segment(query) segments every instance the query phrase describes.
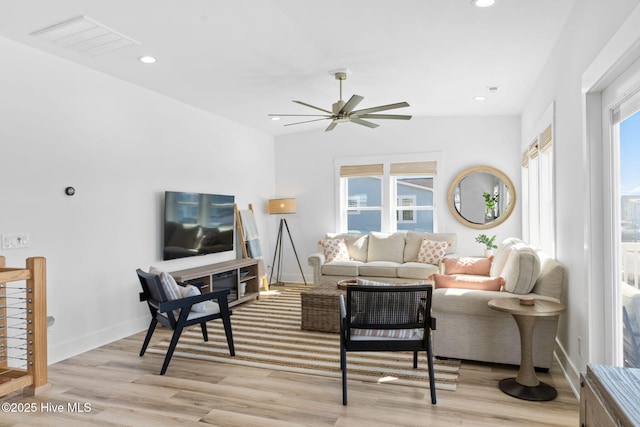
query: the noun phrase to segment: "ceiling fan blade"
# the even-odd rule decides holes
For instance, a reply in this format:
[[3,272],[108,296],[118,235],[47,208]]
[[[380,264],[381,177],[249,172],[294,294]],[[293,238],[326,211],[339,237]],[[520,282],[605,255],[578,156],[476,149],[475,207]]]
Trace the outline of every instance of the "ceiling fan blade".
[[293,102],[309,107],[315,109],[325,112],[329,114],[333,114],[332,112],[322,108],[314,106],[304,102],[295,100]]
[[369,108],[356,111],[353,111],[352,114],[358,115],[371,113],[388,110],[392,109],[408,107],[410,105],[406,102],[399,102],[401,103],[397,103],[381,106]]
[[332,123],[324,130],[326,131],[330,131],[332,130],[337,126],[338,122],[336,121],[332,121]]
[[409,120],[413,117],[410,115],[404,115],[382,114],[359,114],[358,113],[357,118],[378,119],[392,119]]
[[338,113],[339,114],[349,114],[364,98],[364,97],[357,95],[354,94],[348,101],[341,109]]
[[269,117],[325,117],[329,118],[333,116],[328,115],[312,114],[268,114]]
[[283,126],[288,126],[300,124],[312,122],[324,120],[330,119],[332,117],[327,117],[323,118],[304,121],[292,123],[286,124]]
[[350,121],[354,123],[358,124],[371,128],[375,128],[379,126],[378,124],[374,123],[364,120],[357,118],[350,118]]

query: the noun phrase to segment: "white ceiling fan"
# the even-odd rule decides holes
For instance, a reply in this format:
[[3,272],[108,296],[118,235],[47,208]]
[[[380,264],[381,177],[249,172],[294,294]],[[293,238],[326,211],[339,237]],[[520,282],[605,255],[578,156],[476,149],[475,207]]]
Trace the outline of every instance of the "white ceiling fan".
[[323,112],[327,114],[269,114],[270,117],[319,117],[321,118],[286,124],[283,126],[288,126],[324,120],[331,120],[331,122],[325,131],[331,131],[340,123],[352,122],[364,126],[371,128],[375,128],[380,125],[364,119],[388,119],[407,120],[411,119],[412,115],[380,114],[372,114],[382,111],[407,107],[410,105],[406,102],[402,102],[358,110],[354,110],[357,106],[364,98],[354,94],[346,103],[342,98],[342,83],[347,77],[347,71],[338,71],[334,73],[335,77],[340,83],[340,99],[332,105],[332,111],[327,110],[301,101],[294,100],[294,102]]

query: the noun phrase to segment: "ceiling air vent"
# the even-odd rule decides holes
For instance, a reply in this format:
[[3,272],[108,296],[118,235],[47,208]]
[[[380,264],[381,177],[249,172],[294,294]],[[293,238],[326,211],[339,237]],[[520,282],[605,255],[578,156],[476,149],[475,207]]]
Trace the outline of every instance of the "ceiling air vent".
[[93,57],[97,56],[133,45],[138,45],[140,43],[109,28],[85,16],[79,16],[68,20],[31,33],[32,36],[51,42],[57,46],[62,47],[87,56]]

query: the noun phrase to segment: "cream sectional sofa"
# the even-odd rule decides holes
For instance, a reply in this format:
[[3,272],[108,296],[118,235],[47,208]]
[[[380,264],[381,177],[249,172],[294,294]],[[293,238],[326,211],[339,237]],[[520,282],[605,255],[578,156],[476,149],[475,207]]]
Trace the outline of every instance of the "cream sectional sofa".
[[419,250],[423,239],[449,243],[444,256],[451,256],[456,252],[457,238],[456,233],[426,233],[407,231],[408,232],[385,233],[373,232],[366,234],[358,234],[352,233],[336,234],[328,233],[324,239],[345,239],[350,260],[326,262],[327,259],[319,244],[319,252],[308,256],[308,264],[313,267],[313,285],[334,284],[341,280],[357,278],[395,283],[402,283],[419,280],[426,281],[432,274],[440,271],[438,265],[416,262]]
[[[432,314],[436,319],[437,327],[433,333],[433,348],[435,357],[450,358],[516,365],[520,365],[520,337],[516,323],[510,314],[491,309],[487,303],[493,298],[518,298],[524,295],[530,296],[537,300],[547,300],[560,302],[564,279],[564,267],[556,261],[543,253],[536,251],[521,240],[510,238],[502,243],[496,253],[491,266],[490,277],[502,276],[505,283],[502,291],[475,290],[459,288],[436,288],[433,294]],[[540,318],[534,330],[533,343],[533,361],[535,367],[547,369],[551,367],[558,324],[558,316]]]

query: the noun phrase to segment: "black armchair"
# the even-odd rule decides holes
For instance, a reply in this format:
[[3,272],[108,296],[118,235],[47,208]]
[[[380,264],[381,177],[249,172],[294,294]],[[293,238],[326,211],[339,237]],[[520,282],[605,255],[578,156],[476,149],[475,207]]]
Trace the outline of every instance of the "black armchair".
[[417,368],[419,350],[427,352],[431,399],[432,404],[436,404],[436,396],[433,363],[431,333],[435,328],[435,319],[431,317],[432,287],[428,285],[409,285],[375,286],[349,285],[346,289],[346,304],[344,295],[340,295],[341,315],[341,339],[340,364],[342,372],[343,406],[347,404],[347,352],[356,351],[413,351],[413,369]]
[[[230,291],[226,289],[204,294],[170,300],[165,291],[161,280],[158,275],[146,273],[140,269],[136,269],[143,290],[140,294],[140,301],[146,301],[152,317],[140,354],[143,357],[158,322],[174,331],[160,374],[164,376],[183,329],[191,325],[200,324],[204,341],[208,341],[206,321],[222,318],[231,357],[235,354],[230,318],[231,312],[228,305],[227,297]],[[199,311],[192,311],[192,307],[200,303]],[[216,304],[211,300],[217,300]]]

